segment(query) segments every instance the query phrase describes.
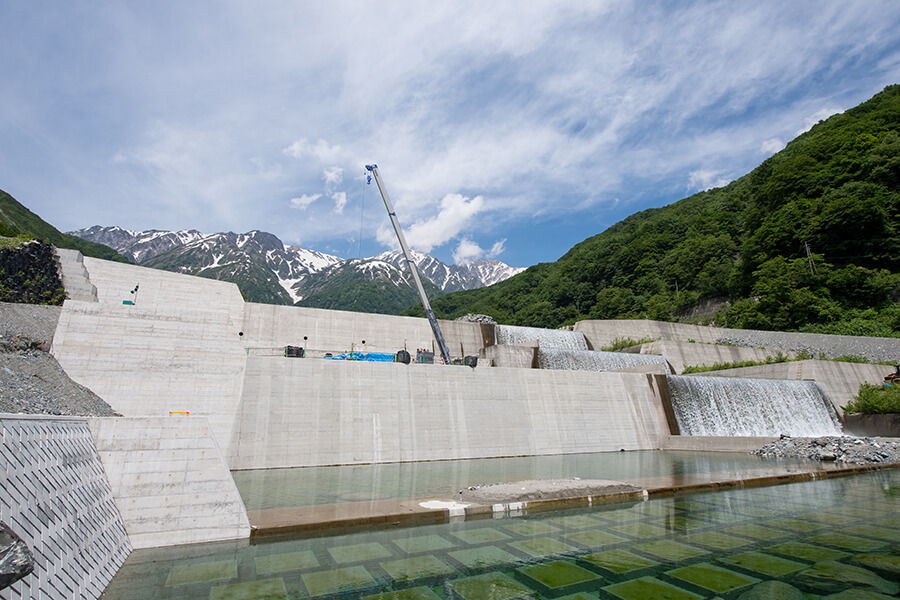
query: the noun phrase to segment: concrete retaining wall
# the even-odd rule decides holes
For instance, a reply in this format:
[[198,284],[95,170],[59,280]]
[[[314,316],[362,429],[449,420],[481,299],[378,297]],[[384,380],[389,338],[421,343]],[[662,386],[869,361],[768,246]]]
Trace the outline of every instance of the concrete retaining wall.
[[771,352],[780,351],[784,353],[806,351],[817,357],[821,353],[830,358],[837,358],[843,355],[856,355],[866,357],[873,361],[894,360],[900,355],[900,338],[882,338],[733,329],[644,320],[592,320],[575,323],[575,330],[583,333],[594,350],[610,345],[615,339],[646,339],[672,341],[728,344],[751,348],[765,348]]
[[890,413],[886,414],[845,414],[843,420],[844,432],[853,435],[873,437],[874,436],[882,436],[894,438],[900,438],[900,414],[896,413]]
[[777,351],[771,351],[763,349],[684,342],[668,341],[659,341],[640,345],[640,354],[663,355],[672,368],[675,374],[680,374],[686,366],[711,366],[717,363],[721,364],[748,361],[763,361],[768,357],[777,355]]
[[250,356],[248,360],[241,410],[239,438],[229,445],[239,451],[229,461],[235,469],[449,459],[647,449],[657,448],[660,435],[669,434],[654,375],[459,367],[348,362]]
[[90,420],[89,425],[133,548],[142,548],[223,540],[250,537],[250,527],[242,501],[205,418],[197,417],[157,417],[153,418],[98,418]]
[[35,417],[22,415],[0,415],[0,472],[3,476],[0,492],[0,516],[31,548],[36,564],[35,571],[2,592],[5,599],[68,600],[75,598],[98,598],[130,551],[131,547],[85,420],[74,418]]
[[855,397],[861,383],[880,384],[884,375],[890,373],[893,369],[887,366],[856,363],[848,363],[832,361],[806,360],[723,370],[692,374],[699,376],[733,377],[796,380],[815,380],[825,394],[832,403],[839,416],[843,414],[843,407]]

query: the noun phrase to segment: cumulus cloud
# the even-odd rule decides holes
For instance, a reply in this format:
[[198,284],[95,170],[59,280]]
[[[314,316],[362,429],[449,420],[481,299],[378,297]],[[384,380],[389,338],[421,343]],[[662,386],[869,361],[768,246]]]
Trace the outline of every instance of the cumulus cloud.
[[320,194],[307,195],[305,194],[301,196],[290,200],[290,207],[300,210],[305,210],[314,202],[322,196]]
[[484,250],[475,242],[468,238],[463,237],[459,243],[453,254],[453,259],[456,264],[464,264],[476,259],[480,259],[484,254]]
[[344,207],[346,206],[348,200],[345,192],[338,192],[331,195],[332,199],[335,203],[334,207],[333,212],[337,214],[343,214]]
[[[480,196],[470,198],[457,194],[448,194],[441,200],[439,213],[431,218],[415,222],[405,230],[405,236],[410,247],[423,252],[430,252],[433,248],[441,246],[457,236],[469,223],[474,216],[484,209],[484,199]],[[392,230],[383,226],[377,233],[377,240],[383,245],[390,247],[396,247],[396,241]]]
[[786,144],[782,140],[778,138],[772,138],[763,142],[760,149],[761,153],[768,156],[776,153],[780,151],[784,148]]
[[338,166],[333,166],[323,170],[323,178],[325,182],[326,190],[333,191],[336,187],[341,185],[343,181],[343,169]]
[[304,138],[294,142],[289,146],[283,149],[283,154],[298,159],[306,157],[313,157],[323,162],[335,162],[342,154],[341,146],[333,145],[322,139],[318,139],[315,143]]
[[690,171],[689,176],[688,189],[702,191],[724,186],[730,183],[731,179],[722,176],[723,171],[703,170]]

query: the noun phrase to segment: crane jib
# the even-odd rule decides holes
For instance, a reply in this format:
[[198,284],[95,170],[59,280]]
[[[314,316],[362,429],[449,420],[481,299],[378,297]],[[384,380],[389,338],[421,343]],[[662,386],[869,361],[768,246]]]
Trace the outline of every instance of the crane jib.
[[436,318],[428,300],[416,266],[413,261],[395,212],[389,199],[376,164],[364,166],[373,175],[401,247],[402,251],[409,266],[411,274],[436,341],[444,364],[452,364],[447,346]]

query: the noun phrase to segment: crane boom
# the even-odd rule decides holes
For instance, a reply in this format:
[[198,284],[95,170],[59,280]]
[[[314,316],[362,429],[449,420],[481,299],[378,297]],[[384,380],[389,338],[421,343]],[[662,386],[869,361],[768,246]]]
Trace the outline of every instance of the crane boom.
[[451,364],[451,361],[448,348],[442,334],[436,318],[425,293],[416,265],[413,261],[395,212],[393,208],[376,165],[365,165],[366,170],[373,174],[377,186],[382,197],[387,211],[403,252],[435,338],[444,364]]

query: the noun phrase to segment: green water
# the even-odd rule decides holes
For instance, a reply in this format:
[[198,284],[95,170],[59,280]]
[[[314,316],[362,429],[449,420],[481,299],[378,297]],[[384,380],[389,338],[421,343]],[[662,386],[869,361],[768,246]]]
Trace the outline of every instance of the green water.
[[462,488],[477,484],[553,478],[610,479],[617,480],[630,478],[754,468],[800,462],[796,460],[778,462],[742,453],[722,453],[675,451],[635,451],[522,457],[327,467],[235,471],[233,475],[246,508],[252,510],[384,499],[411,498],[451,494]]
[[[900,593],[900,470],[887,470],[858,476],[779,486],[655,499],[638,503],[427,526],[379,530],[311,539],[280,539],[252,545],[247,542],[193,546],[133,552],[103,595],[103,599],[188,599],[221,600],[332,598],[394,600],[620,599],[629,600],[720,598],[732,600],[756,586],[797,586],[809,599],[888,598]],[[759,598],[792,597],[768,588]]]

